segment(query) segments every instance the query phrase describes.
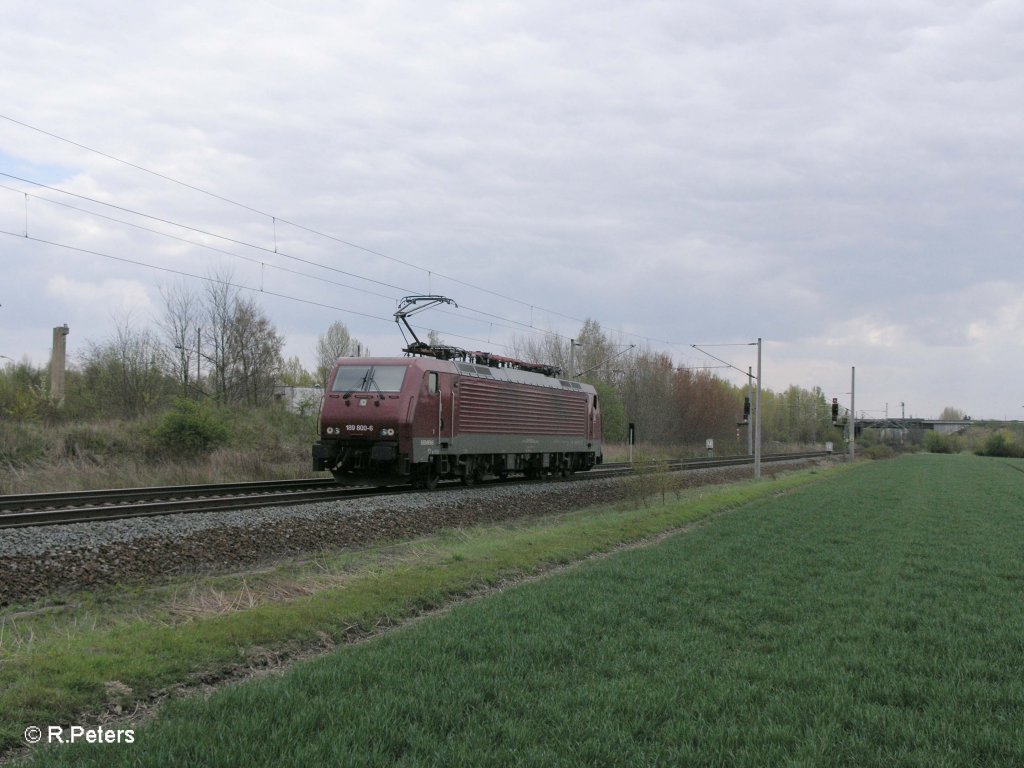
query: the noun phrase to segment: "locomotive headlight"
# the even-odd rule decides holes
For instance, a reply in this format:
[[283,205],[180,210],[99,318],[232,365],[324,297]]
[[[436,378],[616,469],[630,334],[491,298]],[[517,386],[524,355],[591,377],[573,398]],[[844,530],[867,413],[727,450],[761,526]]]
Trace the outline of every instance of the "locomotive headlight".
[[395,435],[395,428],[382,428],[381,431],[382,436],[390,437]]

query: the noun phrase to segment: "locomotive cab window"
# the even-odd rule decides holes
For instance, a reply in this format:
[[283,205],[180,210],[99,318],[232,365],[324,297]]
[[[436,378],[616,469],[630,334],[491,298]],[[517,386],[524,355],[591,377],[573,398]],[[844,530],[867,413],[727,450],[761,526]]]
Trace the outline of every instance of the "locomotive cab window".
[[408,366],[384,365],[373,366],[361,365],[346,366],[338,367],[331,389],[332,392],[397,392],[401,390]]
[[435,394],[439,392],[439,376],[437,372],[428,372],[428,393]]

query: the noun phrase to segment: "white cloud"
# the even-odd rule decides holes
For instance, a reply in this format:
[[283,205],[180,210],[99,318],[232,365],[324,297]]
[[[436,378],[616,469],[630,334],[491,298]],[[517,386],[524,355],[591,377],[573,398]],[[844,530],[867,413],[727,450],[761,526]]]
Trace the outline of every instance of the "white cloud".
[[[200,275],[230,265],[239,283],[386,318],[403,291],[446,290],[461,304],[527,322],[533,314],[570,336],[583,316],[673,343],[674,355],[694,341],[770,338],[788,363],[778,374],[808,386],[850,364],[884,367],[886,381],[976,413],[1016,395],[982,392],[974,381],[1024,377],[1018,348],[1024,226],[1024,106],[1024,6],[1007,2],[823,3],[800,0],[779,7],[749,2],[540,3],[536,0],[484,4],[358,3],[325,11],[322,4],[260,2],[121,7],[113,24],[106,2],[57,0],[44,5],[15,3],[0,34],[0,66],[9,76],[11,116],[275,215],[272,219],[0,120],[0,171],[39,169],[40,181],[259,246],[231,243],[104,208],[99,212],[207,243],[257,262],[206,251],[36,200],[30,201],[30,232],[55,242]],[[130,305],[152,315],[151,298],[174,275],[12,238],[0,238],[0,256],[20,295],[3,302],[0,348],[44,357],[48,326],[74,315],[77,334],[104,335],[111,308]],[[264,296],[276,322],[302,346],[338,318],[381,353],[398,348],[398,334],[382,322]],[[510,335],[468,314],[424,320],[441,331],[504,342]],[[24,196],[0,190],[0,227],[22,231]],[[414,269],[284,224],[291,220],[422,266]],[[262,261],[384,294],[383,298],[260,266]],[[283,258],[275,250],[397,286],[389,288]],[[90,204],[46,191],[45,197],[88,208]],[[518,302],[465,286],[474,283]]]
[[128,314],[151,314],[154,307],[146,286],[138,280],[108,279],[95,282],[81,279],[74,279],[61,275],[56,275],[49,278],[46,285],[46,293],[50,298],[61,302],[70,308],[82,311],[105,313],[109,316],[119,317]]

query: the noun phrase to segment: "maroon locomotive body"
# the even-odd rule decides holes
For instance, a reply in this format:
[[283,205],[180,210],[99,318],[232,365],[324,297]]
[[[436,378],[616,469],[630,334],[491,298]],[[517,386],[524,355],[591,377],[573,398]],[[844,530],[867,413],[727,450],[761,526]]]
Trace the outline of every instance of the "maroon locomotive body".
[[320,418],[320,440],[313,447],[313,470],[331,471],[339,482],[351,484],[382,484],[408,482],[431,488],[439,479],[457,478],[470,485],[485,476],[521,473],[531,476],[587,470],[602,461],[600,406],[596,390],[590,385],[501,364],[501,358],[487,358],[491,365],[426,357],[339,358],[327,382]]

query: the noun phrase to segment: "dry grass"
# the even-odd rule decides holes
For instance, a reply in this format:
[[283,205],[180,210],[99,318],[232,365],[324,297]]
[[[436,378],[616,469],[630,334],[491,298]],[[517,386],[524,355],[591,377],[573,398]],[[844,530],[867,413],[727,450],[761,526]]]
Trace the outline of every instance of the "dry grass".
[[223,615],[273,602],[281,602],[308,596],[341,583],[338,578],[329,576],[324,578],[286,579],[276,579],[267,583],[251,584],[243,577],[240,584],[227,590],[197,583],[173,596],[168,607],[168,614],[176,621],[189,621],[215,615]]
[[78,459],[38,462],[28,466],[16,467],[8,465],[0,469],[0,494],[9,494],[84,490],[104,488],[125,488],[188,484],[305,478],[312,475],[308,460],[271,461],[250,451],[233,448],[222,448],[199,460],[163,459],[148,461],[119,457],[98,465],[91,461]]
[[47,425],[35,422],[0,422],[0,494],[5,494],[244,481],[310,477],[309,447],[315,438],[315,420],[272,409],[260,411],[225,412],[222,417],[228,422],[231,435],[229,443],[195,459],[171,456],[154,443],[153,432],[158,419],[115,420]]
[[[272,603],[282,603],[334,589],[342,589],[355,581],[424,563],[444,560],[444,550],[427,538],[355,553],[325,552],[260,571],[248,570],[241,574],[214,578],[198,576],[190,583],[177,585],[166,601],[166,613],[174,623],[191,621],[214,615],[222,615]],[[470,540],[469,534],[457,529],[445,538],[456,542]]]

